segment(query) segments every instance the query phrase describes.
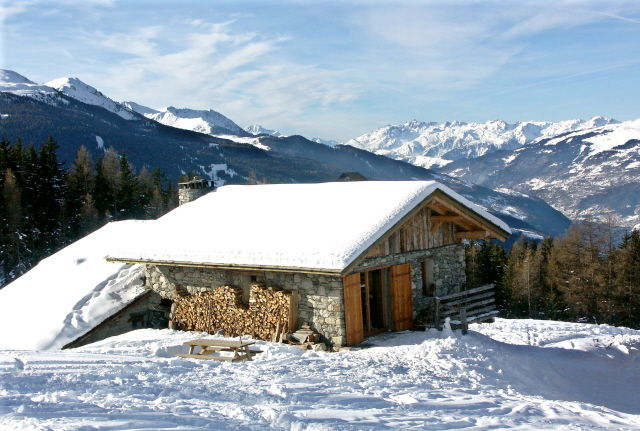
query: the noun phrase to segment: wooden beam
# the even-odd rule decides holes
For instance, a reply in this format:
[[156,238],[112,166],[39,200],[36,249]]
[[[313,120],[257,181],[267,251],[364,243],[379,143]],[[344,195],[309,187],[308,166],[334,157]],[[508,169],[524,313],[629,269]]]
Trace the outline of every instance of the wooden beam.
[[[432,234],[435,233],[441,228],[442,222],[433,222],[430,230]],[[433,221],[433,217],[432,215],[432,219]]]
[[459,215],[435,215],[430,217],[433,222],[451,222],[455,223],[459,222],[463,220],[463,217]]
[[451,211],[455,213],[461,213],[468,216],[473,220],[474,224],[484,227],[496,238],[502,241],[506,241],[509,236],[503,229],[481,216],[477,213],[439,190],[435,190],[433,194],[433,201]]
[[459,239],[480,239],[489,238],[491,235],[491,233],[487,231],[465,231],[461,232],[457,232],[456,234],[456,238]]

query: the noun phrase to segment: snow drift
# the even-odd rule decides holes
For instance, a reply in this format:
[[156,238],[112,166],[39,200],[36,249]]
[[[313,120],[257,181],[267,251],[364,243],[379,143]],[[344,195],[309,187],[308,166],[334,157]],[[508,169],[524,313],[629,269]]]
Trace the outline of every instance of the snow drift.
[[246,363],[223,363],[171,357],[184,349],[183,341],[209,335],[166,330],[139,330],[80,348],[59,352],[0,351],[0,429],[123,429],[204,430],[208,429],[355,430],[397,429],[532,430],[631,430],[640,428],[640,331],[604,326],[547,321],[498,319],[495,324],[471,325],[469,336],[433,331],[385,334],[369,339],[369,348],[332,353],[306,351],[282,344],[257,342],[263,353]]

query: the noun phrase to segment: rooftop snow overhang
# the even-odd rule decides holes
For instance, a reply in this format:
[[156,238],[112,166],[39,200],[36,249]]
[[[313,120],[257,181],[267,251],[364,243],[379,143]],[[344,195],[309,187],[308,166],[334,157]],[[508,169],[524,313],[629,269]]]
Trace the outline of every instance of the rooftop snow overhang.
[[[450,195],[452,191],[439,185],[418,204],[409,209],[389,228],[369,238],[366,246],[361,253],[352,257],[340,267],[334,268],[320,268],[316,267],[242,264],[188,261],[184,260],[170,260],[106,256],[106,260],[110,262],[117,262],[172,266],[178,266],[202,268],[230,269],[244,271],[258,271],[293,272],[326,275],[344,275],[349,273],[351,269],[367,255],[370,250],[378,241],[392,233],[401,226],[421,208],[425,205],[436,205],[456,214],[452,215],[432,216],[436,218],[441,217],[443,222],[447,221],[466,226],[476,226],[476,230],[457,232],[457,239],[489,239],[493,238],[504,241],[512,234],[506,225],[500,220],[491,215],[485,216],[474,209],[475,205],[456,193],[456,197]],[[496,219],[496,223],[489,218]]]

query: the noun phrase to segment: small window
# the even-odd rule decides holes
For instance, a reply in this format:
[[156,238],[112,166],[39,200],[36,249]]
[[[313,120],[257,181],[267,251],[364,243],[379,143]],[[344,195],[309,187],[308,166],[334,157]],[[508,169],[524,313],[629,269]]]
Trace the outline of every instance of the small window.
[[250,282],[252,283],[256,283],[257,281],[257,276],[255,275],[251,275],[250,278]]
[[433,262],[430,258],[421,262],[422,282],[422,291],[424,296],[428,296],[432,297],[435,296],[436,290],[433,271],[434,271]]

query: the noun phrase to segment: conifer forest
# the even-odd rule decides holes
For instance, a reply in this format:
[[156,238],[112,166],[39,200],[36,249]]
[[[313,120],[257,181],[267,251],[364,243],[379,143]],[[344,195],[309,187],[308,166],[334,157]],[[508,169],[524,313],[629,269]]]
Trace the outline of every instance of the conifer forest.
[[125,154],[119,154],[112,148],[107,149],[101,157],[94,161],[85,147],[81,146],[69,169],[65,169],[56,156],[57,142],[51,137],[39,147],[32,144],[24,146],[19,138],[12,143],[4,139],[0,142],[0,218],[2,222],[0,242],[0,287],[7,284],[27,271],[42,259],[109,222],[126,219],[155,219],[177,205],[177,197],[174,188],[159,169],[150,170],[143,166],[137,173]]

